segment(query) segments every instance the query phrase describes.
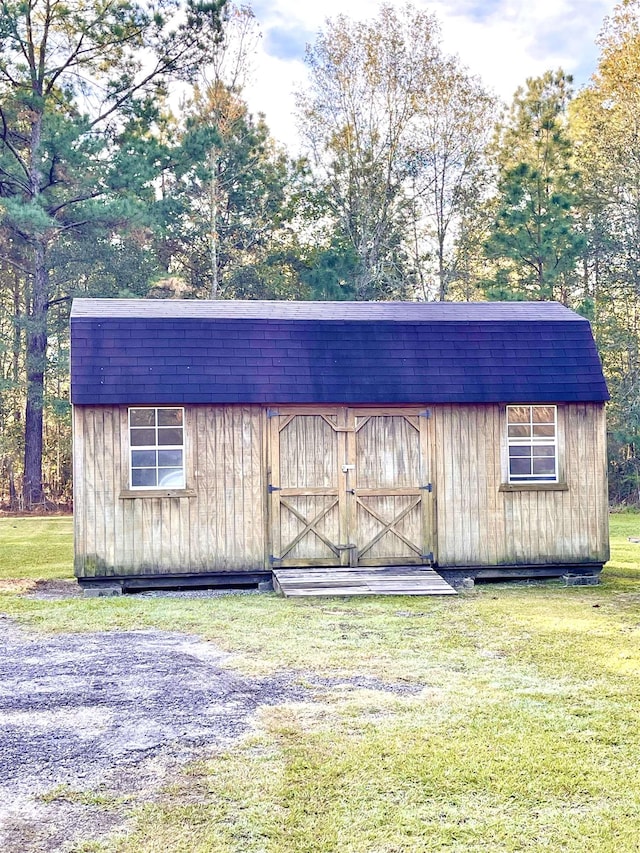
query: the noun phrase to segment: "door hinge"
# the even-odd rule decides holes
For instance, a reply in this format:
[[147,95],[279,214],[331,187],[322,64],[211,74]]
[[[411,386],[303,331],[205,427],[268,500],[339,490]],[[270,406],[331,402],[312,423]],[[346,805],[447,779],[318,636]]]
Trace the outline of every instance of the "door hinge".
[[271,418],[276,417],[279,415],[279,411],[276,409],[271,408],[267,408],[266,413],[268,418]]
[[269,555],[269,562],[272,564],[279,562],[283,559],[273,555]]
[[270,494],[274,492],[282,490],[281,489],[281,487],[278,487],[271,484],[269,484],[268,487],[268,493]]
[[419,417],[423,417],[427,419],[431,418],[432,416],[432,412],[429,408],[424,410],[419,413]]
[[421,559],[430,563],[434,563],[434,557],[433,552],[429,552],[428,554],[423,554],[421,555]]
[[433,491],[432,482],[427,484],[419,487],[419,489],[424,490],[430,493]]

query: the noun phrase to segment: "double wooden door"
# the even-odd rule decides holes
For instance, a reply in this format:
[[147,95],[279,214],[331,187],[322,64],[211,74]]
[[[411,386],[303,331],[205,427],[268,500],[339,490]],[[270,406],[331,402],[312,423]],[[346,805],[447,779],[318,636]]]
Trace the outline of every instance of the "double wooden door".
[[283,407],[269,411],[269,494],[271,562],[273,566],[364,566],[421,564],[431,562],[431,490],[429,472],[429,414],[418,409],[317,407],[307,409]]

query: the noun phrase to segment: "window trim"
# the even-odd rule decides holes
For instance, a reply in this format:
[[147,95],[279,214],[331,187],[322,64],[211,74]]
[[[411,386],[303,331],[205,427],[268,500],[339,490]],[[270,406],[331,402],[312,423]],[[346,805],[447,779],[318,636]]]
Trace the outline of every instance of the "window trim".
[[[187,489],[187,460],[185,412],[184,406],[162,405],[155,406],[147,405],[127,406],[127,446],[128,476],[127,487],[121,491],[120,497],[136,497],[141,495],[149,497],[168,496],[187,496],[192,490]],[[177,486],[145,485],[139,486],[133,485],[133,467],[133,454],[134,450],[149,450],[156,451],[160,449],[169,450],[182,450],[182,484]],[[162,410],[180,410],[182,414],[181,420],[182,440],[181,445],[161,445],[157,444],[158,414]],[[132,429],[138,429],[131,426],[131,413],[135,410],[149,410],[155,412],[155,422],[153,427],[156,431],[156,443],[152,445],[133,445],[131,441]],[[156,473],[158,469],[157,463],[155,467]]]
[[[562,455],[563,441],[562,419],[560,415],[561,408],[558,404],[548,403],[509,403],[504,406],[504,476],[499,491],[505,492],[528,491],[564,491],[568,489],[563,474]],[[546,477],[537,480],[533,474],[525,479],[512,479],[510,448],[514,446],[529,446],[532,450],[531,458],[533,459],[533,448],[537,446],[554,446],[554,478]],[[554,413],[554,437],[540,437],[537,441],[533,435],[526,437],[509,437],[509,409],[527,407],[531,410],[529,424],[534,425],[532,410],[537,407],[552,408]],[[525,477],[527,475],[515,475]]]

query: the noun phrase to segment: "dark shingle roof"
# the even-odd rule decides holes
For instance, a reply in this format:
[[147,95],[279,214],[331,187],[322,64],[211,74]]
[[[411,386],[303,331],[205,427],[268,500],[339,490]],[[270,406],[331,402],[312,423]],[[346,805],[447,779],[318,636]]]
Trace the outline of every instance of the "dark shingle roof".
[[145,300],[80,300],[75,300],[72,312],[72,399],[75,404],[284,403],[312,403],[409,404],[438,403],[603,401],[609,397],[588,321],[556,303],[336,303]]

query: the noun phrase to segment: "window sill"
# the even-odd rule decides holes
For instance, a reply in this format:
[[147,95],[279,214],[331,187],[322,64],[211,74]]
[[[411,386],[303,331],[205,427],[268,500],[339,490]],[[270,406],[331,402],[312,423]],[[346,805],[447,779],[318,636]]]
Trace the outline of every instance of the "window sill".
[[119,495],[119,499],[144,498],[194,498],[198,495],[194,489],[160,489],[122,489]]
[[533,491],[537,492],[544,491],[568,491],[569,488],[567,482],[523,482],[521,483],[504,483],[499,486],[498,492],[510,492]]

